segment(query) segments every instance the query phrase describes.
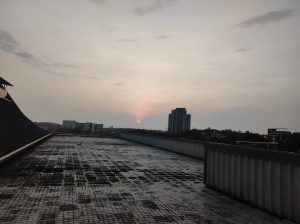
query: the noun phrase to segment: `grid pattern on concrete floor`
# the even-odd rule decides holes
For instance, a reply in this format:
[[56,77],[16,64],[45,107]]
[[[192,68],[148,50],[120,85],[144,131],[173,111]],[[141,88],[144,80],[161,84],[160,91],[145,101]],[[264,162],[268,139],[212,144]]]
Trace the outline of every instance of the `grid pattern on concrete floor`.
[[54,136],[41,144],[0,166],[0,223],[122,223],[217,223],[284,223],[283,221],[273,216],[207,188],[203,185],[203,165],[202,161],[165,151],[117,139]]

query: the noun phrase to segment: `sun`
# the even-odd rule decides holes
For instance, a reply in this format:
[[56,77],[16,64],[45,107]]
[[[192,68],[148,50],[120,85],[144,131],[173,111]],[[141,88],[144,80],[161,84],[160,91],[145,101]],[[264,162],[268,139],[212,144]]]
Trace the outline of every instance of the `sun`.
[[136,121],[139,125],[141,122],[141,120],[139,119]]

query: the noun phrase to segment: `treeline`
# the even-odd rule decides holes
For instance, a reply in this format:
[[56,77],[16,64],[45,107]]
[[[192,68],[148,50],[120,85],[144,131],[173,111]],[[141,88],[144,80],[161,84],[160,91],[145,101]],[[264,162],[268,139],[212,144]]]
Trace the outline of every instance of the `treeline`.
[[207,129],[201,130],[194,129],[177,135],[175,136],[196,140],[200,140],[205,141],[216,142],[220,143],[235,144],[237,140],[238,141],[246,141],[261,142],[265,142],[267,141],[266,137],[257,133],[252,133],[248,131],[244,132],[238,131],[234,131],[229,129],[227,130],[220,130],[208,128]]
[[[161,136],[165,136],[177,138],[183,138],[188,139],[205,141],[222,143],[231,144],[235,145],[237,141],[265,142],[268,142],[268,139],[266,135],[262,135],[257,133],[252,133],[248,131],[244,132],[231,130],[230,129],[224,130],[220,130],[208,128],[203,130],[193,129],[186,132],[178,133],[174,135],[170,135],[169,133],[160,131],[141,129],[131,129],[131,131],[139,133],[145,133],[157,135]],[[283,142],[278,144],[278,149],[282,151],[300,152],[300,132],[296,132],[291,134],[291,136]]]
[[281,146],[282,147],[281,150],[290,151],[300,152],[300,132],[294,132],[290,137],[286,143]]
[[236,131],[230,130],[231,129],[225,130],[220,130],[208,128],[203,130],[193,129],[189,131],[188,131],[175,134],[172,135],[167,132],[158,131],[154,130],[138,129],[134,129],[130,130],[133,132],[140,133],[145,133],[157,135],[164,136],[179,138],[183,138],[195,140],[207,141],[214,142],[231,144],[235,144],[236,141],[246,141],[265,142],[267,141],[266,137],[262,135],[256,133]]

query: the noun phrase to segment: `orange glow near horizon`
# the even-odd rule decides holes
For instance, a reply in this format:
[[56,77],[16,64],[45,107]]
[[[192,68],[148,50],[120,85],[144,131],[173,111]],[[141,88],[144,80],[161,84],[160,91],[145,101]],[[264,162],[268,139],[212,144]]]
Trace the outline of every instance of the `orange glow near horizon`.
[[139,85],[139,88],[135,88],[133,94],[132,92],[131,100],[128,112],[134,119],[134,120],[137,124],[141,124],[145,119],[145,118],[154,115],[152,114],[157,114],[159,111],[163,111],[163,107],[165,106],[166,102],[164,98],[163,98],[159,95],[160,91],[159,88],[151,86],[143,85]]
[[141,113],[136,113],[134,116],[137,124],[140,124],[142,120],[142,116],[143,117]]
[[143,119],[146,115],[147,114],[145,110],[146,109],[141,108],[140,106],[137,110],[136,108],[134,112],[133,111],[133,116],[137,124],[140,124]]

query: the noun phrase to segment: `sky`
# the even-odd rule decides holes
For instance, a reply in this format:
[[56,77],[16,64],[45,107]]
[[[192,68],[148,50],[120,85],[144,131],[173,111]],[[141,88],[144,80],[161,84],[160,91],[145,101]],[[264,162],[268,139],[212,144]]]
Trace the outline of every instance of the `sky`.
[[33,121],[46,121],[60,123],[65,119],[89,122],[102,123],[106,126],[155,129],[166,130],[168,115],[173,108],[185,107],[192,117],[191,127],[201,129],[207,128],[228,129],[266,133],[267,128],[287,128],[293,131],[300,131],[300,1],[294,0],[161,0],[0,0],[0,75],[15,86],[7,90],[25,114]]

